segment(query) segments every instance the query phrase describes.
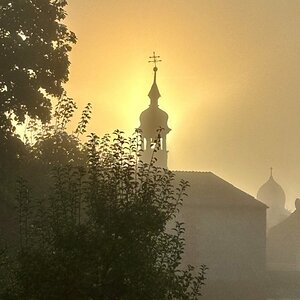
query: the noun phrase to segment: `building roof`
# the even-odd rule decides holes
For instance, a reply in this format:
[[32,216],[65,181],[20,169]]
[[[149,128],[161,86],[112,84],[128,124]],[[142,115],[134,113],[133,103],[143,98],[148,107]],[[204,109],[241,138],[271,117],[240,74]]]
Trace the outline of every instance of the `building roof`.
[[268,266],[271,270],[292,271],[300,271],[299,259],[300,243],[300,203],[298,199],[298,205],[296,204],[296,209],[290,216],[280,223],[271,228],[268,232],[267,241],[267,250]]
[[196,206],[231,207],[235,207],[239,208],[246,207],[265,209],[267,208],[267,206],[250,195],[244,192],[211,172],[204,172],[182,171],[174,171],[176,179],[176,181],[185,180],[189,182],[190,186],[187,192],[188,198],[185,202],[186,205]]
[[300,200],[296,198],[296,210],[289,216],[283,221],[280,223],[271,228],[269,232],[269,237],[275,235],[281,236],[284,237],[295,238],[299,239],[300,237]]

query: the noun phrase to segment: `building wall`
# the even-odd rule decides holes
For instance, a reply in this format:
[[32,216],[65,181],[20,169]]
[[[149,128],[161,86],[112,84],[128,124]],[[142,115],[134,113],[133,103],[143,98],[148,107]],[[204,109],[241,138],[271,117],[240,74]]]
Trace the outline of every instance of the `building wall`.
[[267,266],[268,270],[273,271],[300,271],[300,215],[297,210],[286,220],[274,227],[269,230],[267,238]]
[[[219,299],[247,299],[246,295],[251,295],[249,299],[264,299],[259,296],[263,291],[257,285],[263,285],[263,279],[265,274],[266,232],[266,210],[262,209],[243,207],[239,208],[225,207],[196,207],[185,205],[182,210],[182,219],[185,224],[185,228],[186,248],[184,260],[186,264],[199,265],[204,264],[208,266],[207,280],[210,298]],[[254,287],[258,295],[255,298],[253,292]]]

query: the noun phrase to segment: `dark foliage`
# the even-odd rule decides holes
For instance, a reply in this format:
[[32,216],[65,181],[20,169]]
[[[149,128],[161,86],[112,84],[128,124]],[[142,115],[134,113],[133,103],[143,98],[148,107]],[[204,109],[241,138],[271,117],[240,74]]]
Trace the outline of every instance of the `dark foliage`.
[[68,2],[59,0],[0,0],[0,75],[0,132],[2,136],[11,135],[14,131],[13,120],[19,123],[23,123],[26,116],[46,122],[50,120],[51,97],[58,97],[62,95],[64,91],[62,84],[67,81],[69,64],[68,53],[71,49],[71,46],[76,40],[74,33],[70,32],[65,25],[60,22],[67,16],[64,7]]
[[[177,188],[173,187],[174,175],[170,171],[155,167],[155,156],[149,165],[140,161],[139,134],[128,140],[117,130],[113,137],[107,136],[101,139],[92,134],[84,146],[78,137],[85,132],[91,110],[90,104],[85,108],[78,126],[72,135],[66,132],[66,126],[76,108],[74,101],[66,96],[62,84],[67,81],[69,64],[68,53],[77,37],[62,24],[66,14],[64,7],[68,3],[64,0],[0,0],[0,181],[1,205],[7,201],[7,207],[12,206],[12,195],[16,197],[17,209],[16,213],[18,237],[17,246],[12,247],[0,239],[0,300],[75,299],[132,300],[137,299],[162,300],[167,299],[190,300],[199,299],[206,269],[203,265],[198,274],[191,265],[182,271],[181,258],[184,250],[183,225],[175,221],[188,183],[184,182]],[[15,124],[24,123],[27,116],[31,121],[27,127],[26,142],[22,143],[15,133]],[[59,99],[53,118],[54,123],[47,123],[51,118],[51,97]],[[17,175],[22,175],[14,188]],[[1,230],[5,229],[0,215]],[[36,121],[41,121],[42,125],[37,125]]]
[[205,267],[201,269],[199,274],[194,274],[194,268],[190,266],[185,270],[181,270],[181,257],[184,250],[183,225],[175,222],[175,217],[181,204],[187,185],[184,181],[177,189],[173,187],[174,175],[168,170],[155,167],[154,160],[150,165],[142,163],[139,159],[139,135],[127,140],[121,132],[116,131],[112,140],[108,135],[101,139],[92,134],[86,146],[88,161],[80,167],[68,165],[54,167],[54,185],[45,199],[33,199],[27,185],[23,180],[19,181],[18,195],[19,237],[19,249],[14,259],[5,263],[10,265],[6,278],[13,278],[2,292],[4,299],[161,299],[198,299],[204,281]]
[[66,16],[64,8],[67,3],[65,0],[0,0],[0,225],[6,226],[11,221],[6,216],[6,211],[12,209],[15,186],[15,179],[22,168],[20,162],[27,158],[28,149],[15,132],[15,125],[24,123],[25,119],[38,120],[44,123],[50,120],[51,103],[50,99],[59,98],[64,94],[63,83],[67,81],[69,64],[68,54],[71,49],[71,45],[76,42],[76,37],[62,22]]

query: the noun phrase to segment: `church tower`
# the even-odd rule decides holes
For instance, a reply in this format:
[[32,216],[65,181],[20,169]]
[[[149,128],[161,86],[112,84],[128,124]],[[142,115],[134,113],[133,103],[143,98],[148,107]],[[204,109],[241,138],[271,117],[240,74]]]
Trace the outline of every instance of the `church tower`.
[[149,62],[154,63],[154,80],[148,95],[150,99],[150,104],[148,108],[141,113],[140,118],[140,129],[142,137],[142,148],[143,152],[141,157],[143,161],[149,163],[153,154],[154,149],[156,149],[155,157],[158,159],[156,165],[160,167],[167,168],[167,161],[168,157],[167,144],[166,138],[171,129],[168,126],[168,114],[159,108],[158,100],[161,96],[156,82],[158,69],[156,63],[161,62],[160,57],[155,55],[155,52],[153,52],[153,56],[148,57],[151,59]]

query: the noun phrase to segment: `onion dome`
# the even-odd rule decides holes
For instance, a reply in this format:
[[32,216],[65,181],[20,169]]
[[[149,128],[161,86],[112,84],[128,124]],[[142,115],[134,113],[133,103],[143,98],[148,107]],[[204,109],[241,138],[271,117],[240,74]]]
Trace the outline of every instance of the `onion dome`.
[[[161,135],[165,135],[169,133],[171,129],[168,126],[168,114],[160,108],[159,109],[158,100],[161,96],[156,82],[156,76],[158,69],[155,64],[155,66],[153,69],[154,73],[154,78],[153,83],[147,97],[151,98],[150,99],[150,104],[148,108],[141,113],[140,118],[140,127],[145,137],[156,137],[158,133],[158,130],[162,129]],[[155,63],[158,61],[155,59]],[[154,52],[154,57],[156,57]]]
[[154,137],[157,135],[157,130],[161,129],[162,127],[163,131],[162,130],[161,134],[165,134],[169,133],[171,129],[167,126],[168,120],[168,114],[159,108],[150,106],[150,107],[142,112],[140,116],[140,120],[141,124],[140,128],[145,136]]
[[284,208],[285,206],[286,195],[282,187],[274,180],[272,172],[272,167],[271,169],[271,173],[269,178],[267,182],[260,187],[257,194],[257,199],[261,201],[271,208],[275,208],[275,207],[279,208]]

